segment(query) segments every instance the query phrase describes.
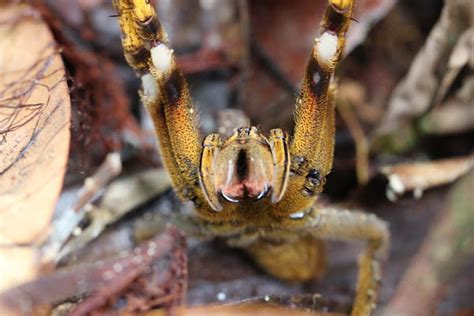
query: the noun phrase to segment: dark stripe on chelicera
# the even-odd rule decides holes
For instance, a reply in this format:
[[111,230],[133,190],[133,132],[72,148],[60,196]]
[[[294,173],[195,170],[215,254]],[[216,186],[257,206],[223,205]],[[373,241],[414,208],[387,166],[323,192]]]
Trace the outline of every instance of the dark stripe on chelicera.
[[306,74],[311,90],[316,99],[322,97],[327,94],[327,92],[329,85],[331,73],[326,69],[322,68],[319,63],[314,59],[316,58],[311,57],[308,65]]
[[176,106],[180,98],[182,91],[182,90],[184,83],[184,79],[181,73],[177,70],[173,70],[170,76],[166,81],[164,85],[164,91],[168,99],[168,104],[172,106]]
[[237,157],[236,166],[237,178],[238,176],[239,181],[241,181],[247,177],[248,173],[248,160],[246,151],[244,149],[240,149],[240,150]]

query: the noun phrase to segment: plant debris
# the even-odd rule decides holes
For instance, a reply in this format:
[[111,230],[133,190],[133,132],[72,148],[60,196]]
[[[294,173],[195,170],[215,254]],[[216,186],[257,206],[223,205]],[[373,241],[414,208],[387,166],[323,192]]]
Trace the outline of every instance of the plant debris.
[[388,200],[395,201],[401,195],[407,192],[413,191],[415,197],[420,198],[425,190],[434,187],[453,182],[460,177],[468,173],[474,166],[474,156],[472,155],[466,157],[454,158],[437,161],[401,164],[390,166],[385,166],[381,168],[381,173],[385,175],[389,180],[386,193]]
[[54,230],[51,232],[50,237],[43,246],[43,262],[59,260],[58,253],[64,244],[76,228],[81,220],[83,220],[91,206],[90,204],[95,197],[108,185],[111,180],[119,175],[122,170],[120,155],[117,153],[111,153],[106,158],[104,162],[98,169],[94,175],[86,179],[82,188],[77,194],[77,198],[73,205],[61,212],[53,222]]
[[76,266],[69,269],[59,270],[38,280],[9,290],[0,295],[0,305],[3,311],[10,312],[6,315],[15,315],[20,312],[24,314],[36,314],[49,310],[55,305],[68,299],[86,297],[75,305],[70,313],[72,315],[100,315],[113,312],[135,313],[148,310],[154,307],[170,307],[181,303],[185,297],[187,272],[186,265],[186,247],[184,235],[175,228],[169,227],[165,232],[146,242],[118,258],[108,259],[83,266]]
[[45,238],[58,196],[60,192],[66,170],[69,150],[71,108],[64,67],[59,49],[48,28],[37,12],[27,5],[12,3],[0,5],[0,180],[0,273],[2,277],[0,283],[0,291],[33,278],[37,272],[37,250],[32,246]]
[[[0,304],[16,315],[19,311],[36,315],[202,315],[311,315],[340,316],[349,314],[355,291],[358,254],[364,245],[357,242],[326,242],[328,269],[323,277],[303,283],[283,282],[264,273],[242,251],[230,248],[196,223],[191,205],[178,201],[156,151],[154,128],[138,99],[139,81],[124,61],[119,30],[111,0],[66,0],[0,1],[0,79],[0,171],[0,248]],[[467,0],[421,0],[417,1],[359,0],[347,43],[349,47],[336,77],[338,84],[334,164],[320,199],[321,205],[366,210],[389,222],[392,244],[389,259],[385,262],[377,313],[468,315],[473,314],[474,268],[472,244],[472,172],[474,157],[474,97],[472,11]],[[291,134],[294,103],[325,1],[211,1],[175,0],[153,1],[200,112],[202,133],[230,134],[235,127],[253,125],[266,130],[279,127]],[[50,194],[37,202],[28,194],[13,200],[4,192],[39,192],[30,182]],[[38,136],[33,143],[16,135],[31,135],[37,121]],[[52,104],[64,113],[62,117],[52,115]],[[183,235],[168,225],[174,225],[187,234],[186,248]],[[18,35],[28,25],[34,29]],[[14,73],[8,69],[21,65]],[[5,171],[12,160],[17,162]]]
[[472,172],[451,189],[447,205],[437,218],[435,223],[428,233],[419,251],[410,264],[393,296],[384,309],[382,315],[386,316],[399,315],[434,315],[438,304],[446,292],[446,284],[451,281],[465,263],[466,259],[474,255],[474,208],[474,198],[472,191],[474,184],[474,172]]

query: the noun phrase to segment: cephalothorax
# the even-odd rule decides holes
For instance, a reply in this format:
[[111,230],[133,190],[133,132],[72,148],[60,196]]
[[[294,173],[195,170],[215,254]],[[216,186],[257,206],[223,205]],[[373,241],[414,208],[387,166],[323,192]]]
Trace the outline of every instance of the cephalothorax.
[[315,276],[320,270],[321,254],[316,247],[320,238],[357,239],[367,240],[367,247],[360,260],[360,270],[352,315],[369,315],[375,306],[377,286],[380,278],[380,263],[387,250],[389,234],[385,223],[373,215],[330,208],[320,208],[315,204],[318,194],[322,191],[326,177],[332,167],[334,144],[334,115],[336,85],[332,82],[334,70],[343,52],[346,32],[350,23],[355,0],[330,0],[321,25],[320,35],[315,41],[305,73],[295,111],[295,129],[290,139],[282,129],[273,129],[267,135],[255,127],[240,127],[226,141],[218,134],[208,135],[203,142],[199,131],[197,113],[191,101],[186,81],[176,62],[173,50],[168,47],[166,35],[149,0],[114,0],[123,34],[122,41],[126,58],[142,81],[141,98],[153,120],[163,161],[170,174],[176,193],[181,199],[193,201],[196,213],[196,223],[209,234],[226,238],[229,244],[246,249],[265,270],[278,277],[291,280],[306,280]]

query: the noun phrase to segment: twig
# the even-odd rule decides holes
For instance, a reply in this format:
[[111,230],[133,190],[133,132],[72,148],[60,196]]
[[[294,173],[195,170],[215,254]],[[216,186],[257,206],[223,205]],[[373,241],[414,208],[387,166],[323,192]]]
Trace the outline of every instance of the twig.
[[87,211],[87,205],[96,198],[99,193],[104,189],[111,180],[121,173],[122,168],[120,154],[116,153],[112,153],[107,155],[106,159],[93,176],[86,179],[82,188],[79,192],[75,203],[69,208],[65,210],[52,223],[53,230],[49,238],[43,247],[43,262],[47,262],[56,261],[58,257],[58,253],[75,228],[84,217]]
[[[81,303],[74,311],[75,315],[82,315],[96,310],[117,298],[119,294],[125,293],[127,298],[133,298],[137,290],[140,297],[149,299],[151,303],[156,297],[150,296],[150,289],[155,294],[162,290],[163,296],[169,299],[161,304],[165,306],[181,303],[186,287],[186,247],[184,235],[173,227],[168,227],[165,232],[146,242],[121,257],[97,262],[87,265],[57,271],[33,282],[22,285],[0,294],[0,310],[7,315],[43,315],[38,313],[51,308],[53,304],[63,301],[69,298],[75,298],[86,295],[92,295]],[[146,308],[151,307],[142,302],[141,307]],[[131,307],[136,307],[131,300],[130,301]]]
[[359,185],[360,184],[366,184],[369,179],[369,144],[368,140],[360,123],[348,100],[343,100],[343,102],[339,103],[337,109],[342,118],[346,125],[353,139],[355,144],[356,154],[356,172]]
[[389,182],[387,188],[386,193],[388,200],[395,201],[400,196],[406,192],[413,191],[415,196],[419,198],[426,189],[450,183],[467,173],[474,165],[474,155],[464,157],[447,159],[429,162],[400,164],[391,166],[385,166],[381,168],[380,172],[387,177]]
[[[129,256],[127,261],[120,263],[114,263],[111,268],[102,275],[108,280],[107,274],[110,274],[111,281],[102,285],[94,294],[83,301],[71,312],[70,316],[77,316],[88,315],[120,297],[127,297],[127,305],[119,309],[126,310],[127,314],[148,310],[152,307],[170,307],[174,305],[180,305],[183,301],[185,296],[187,271],[186,266],[186,248],[184,235],[172,226],[164,233],[157,238],[144,244],[135,251],[138,255],[133,258]],[[116,310],[113,304],[101,314]],[[133,284],[139,285],[138,289],[133,287]],[[146,280],[139,280],[141,275]],[[134,298],[138,299],[138,303],[134,302]]]
[[65,257],[81,248],[94,239],[109,225],[117,221],[130,211],[158,196],[165,191],[171,186],[169,177],[164,169],[148,169],[131,176],[120,178],[111,182],[98,204],[98,207],[92,205],[89,213],[91,222],[79,235],[76,235],[72,238],[63,246],[55,259],[59,262]]
[[291,96],[294,96],[298,94],[298,90],[287,77],[279,66],[272,61],[270,56],[265,52],[263,48],[254,41],[251,41],[250,45],[250,49],[252,57],[256,59],[257,62],[261,64],[264,70],[274,79],[277,84]]

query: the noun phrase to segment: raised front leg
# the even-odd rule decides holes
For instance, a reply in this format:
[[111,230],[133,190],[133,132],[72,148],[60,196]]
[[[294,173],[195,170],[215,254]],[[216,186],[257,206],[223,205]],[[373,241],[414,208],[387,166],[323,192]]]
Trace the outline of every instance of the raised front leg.
[[325,239],[350,240],[363,240],[367,242],[366,249],[359,259],[359,269],[356,295],[351,315],[356,316],[372,315],[371,314],[376,305],[377,299],[377,294],[381,276],[381,266],[387,255],[390,241],[390,236],[387,223],[374,215],[365,213],[331,208],[318,209],[315,205],[309,212],[297,219],[286,219],[280,224],[284,227],[290,228],[293,230],[308,233],[317,238]]
[[325,178],[331,170],[333,161],[335,126],[335,101],[336,87],[332,80],[336,66],[342,55],[345,44],[345,35],[351,20],[355,0],[330,0],[321,24],[320,35],[315,41],[307,66],[302,84],[300,95],[296,103],[295,114],[295,130],[290,144],[291,166],[291,174],[286,195],[278,205],[279,215],[287,215],[312,206],[316,197],[322,190],[325,182]]
[[199,188],[198,172],[201,148],[201,139],[196,109],[193,106],[186,81],[177,64],[173,50],[168,45],[167,37],[158,20],[154,9],[148,0],[114,0],[122,33],[122,41],[127,62],[136,70],[142,81],[141,99],[150,114],[154,124],[159,143],[159,147],[162,159],[171,176],[174,188],[180,198],[190,200],[199,205],[197,209],[204,211],[210,210]]
[[290,150],[293,160],[293,168],[307,171],[315,168],[323,177],[331,170],[333,157],[334,137],[335,130],[334,123],[334,103],[331,99],[330,85],[336,66],[342,55],[345,44],[345,37],[351,18],[355,0],[330,0],[321,24],[320,37],[316,38],[306,70],[299,99],[297,101],[295,113],[295,128]]

